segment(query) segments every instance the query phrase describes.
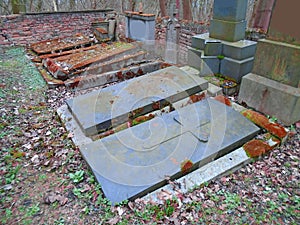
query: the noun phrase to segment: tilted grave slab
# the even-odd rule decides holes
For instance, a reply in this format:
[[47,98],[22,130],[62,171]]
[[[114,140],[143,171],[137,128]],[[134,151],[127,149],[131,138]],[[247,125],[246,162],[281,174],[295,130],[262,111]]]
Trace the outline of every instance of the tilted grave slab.
[[166,177],[173,179],[178,178],[195,169],[227,153],[240,146],[255,136],[258,132],[259,128],[230,107],[211,99],[207,99],[197,103],[178,109],[172,112],[138,125],[85,145],[80,147],[80,151],[91,168],[101,186],[106,197],[114,203],[129,199],[140,197],[166,184]]
[[112,86],[77,97],[67,101],[67,105],[85,134],[88,136],[94,135],[100,132],[127,122],[130,118],[146,114],[155,110],[163,108],[175,102],[207,89],[209,85],[207,81],[197,76],[193,76],[188,74],[176,67],[172,66],[146,75],[122,82]]

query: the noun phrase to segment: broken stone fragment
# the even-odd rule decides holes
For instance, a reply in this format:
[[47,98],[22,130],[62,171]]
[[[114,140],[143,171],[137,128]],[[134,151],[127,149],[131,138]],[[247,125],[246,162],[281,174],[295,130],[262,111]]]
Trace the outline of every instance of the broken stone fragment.
[[284,142],[288,136],[288,132],[284,127],[277,123],[271,122],[270,122],[268,118],[262,114],[249,109],[241,112],[244,116],[257,125],[261,127],[269,132],[273,135],[277,137],[282,141],[280,142]]

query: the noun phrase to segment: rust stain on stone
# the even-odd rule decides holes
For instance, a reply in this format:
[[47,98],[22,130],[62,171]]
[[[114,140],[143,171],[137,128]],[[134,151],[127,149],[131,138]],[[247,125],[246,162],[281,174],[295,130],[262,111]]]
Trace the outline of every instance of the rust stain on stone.
[[252,140],[248,142],[243,146],[243,147],[249,157],[251,157],[251,158],[260,156],[264,154],[272,149],[268,144],[261,140]]
[[253,122],[257,125],[261,127],[269,132],[273,135],[277,137],[281,140],[282,140],[287,137],[288,133],[285,129],[284,127],[277,123],[271,123],[267,117],[260,113],[256,112],[252,110],[244,110],[242,113],[244,116]]
[[193,166],[193,162],[190,160],[187,159],[183,161],[180,166],[181,168],[181,172],[184,174],[189,173],[187,172],[191,172],[190,171]]
[[214,97],[214,99],[228,106],[231,106],[232,105],[230,100],[226,97],[221,95],[217,95],[219,96]]

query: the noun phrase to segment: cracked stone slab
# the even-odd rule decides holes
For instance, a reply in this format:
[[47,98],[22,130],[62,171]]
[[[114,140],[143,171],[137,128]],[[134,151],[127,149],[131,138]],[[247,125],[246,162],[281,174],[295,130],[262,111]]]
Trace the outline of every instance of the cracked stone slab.
[[82,129],[87,136],[94,135],[101,131],[106,130],[113,126],[113,127],[127,122],[130,116],[143,115],[153,111],[158,102],[161,107],[180,100],[197,93],[208,88],[208,82],[200,77],[191,75],[188,74],[176,67],[172,66],[152,73],[116,84],[103,89],[79,96],[67,101],[67,105]]
[[[166,184],[166,176],[177,179],[183,176],[188,172],[203,166],[225,155],[254,137],[259,132],[259,128],[233,109],[212,99],[207,99],[197,103],[178,109],[172,112],[104,138],[82,146],[80,147],[80,151],[91,168],[101,186],[104,193],[107,198],[114,203],[120,202],[126,199],[132,200],[142,196]],[[188,159],[193,165],[185,171],[182,168]]]

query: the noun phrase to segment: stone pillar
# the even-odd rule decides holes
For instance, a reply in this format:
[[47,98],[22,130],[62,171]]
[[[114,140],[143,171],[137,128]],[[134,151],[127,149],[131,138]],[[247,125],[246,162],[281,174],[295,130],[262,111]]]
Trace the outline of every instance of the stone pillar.
[[134,40],[143,41],[155,40],[155,15],[153,14],[145,14],[137,12],[125,12],[126,20],[126,29],[125,33],[126,37]]
[[268,33],[268,38],[259,41],[257,47],[254,64],[252,72],[243,77],[239,95],[239,101],[244,102],[249,106],[264,113],[277,118],[286,125],[290,125],[300,120],[300,33],[299,28],[300,15],[298,11],[300,4],[299,0],[276,0],[273,10]]
[[227,41],[235,42],[241,40],[245,38],[246,24],[246,13],[248,0],[214,0],[213,13],[213,19],[211,20],[209,32],[210,32],[210,37]]

